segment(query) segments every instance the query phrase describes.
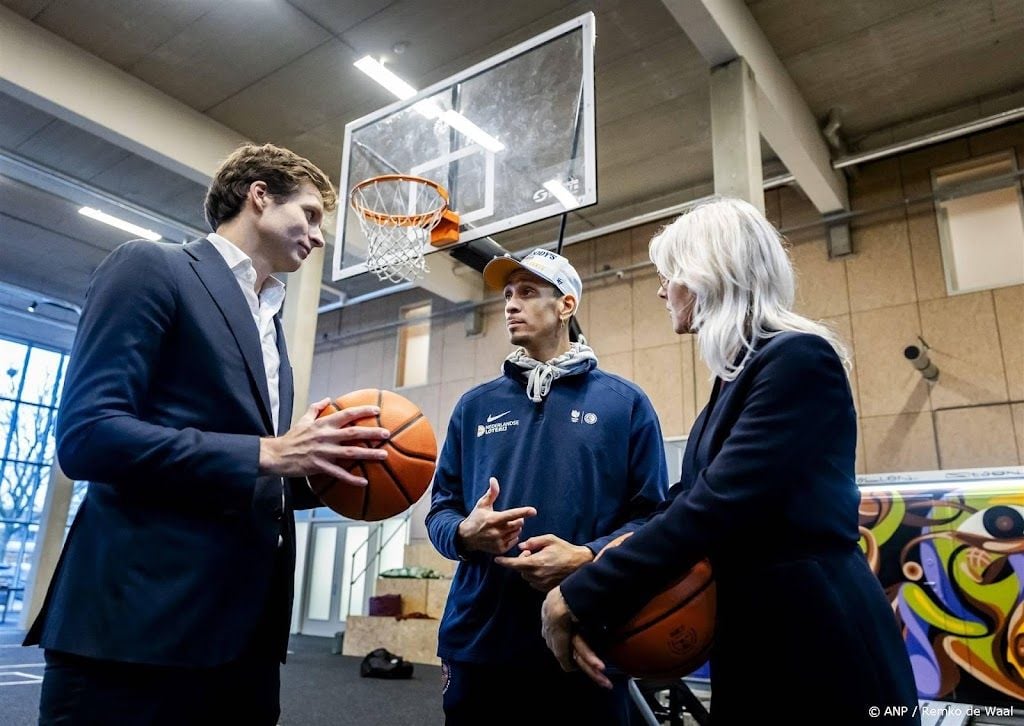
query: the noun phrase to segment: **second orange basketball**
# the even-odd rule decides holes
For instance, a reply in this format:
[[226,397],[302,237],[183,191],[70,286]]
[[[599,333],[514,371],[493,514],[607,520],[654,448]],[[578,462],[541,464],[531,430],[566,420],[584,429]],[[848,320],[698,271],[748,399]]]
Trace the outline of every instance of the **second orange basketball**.
[[326,506],[346,517],[357,520],[376,521],[391,517],[405,511],[419,500],[429,486],[434,473],[437,455],[437,443],[432,427],[417,405],[397,393],[378,389],[362,389],[344,395],[336,399],[320,413],[321,417],[352,406],[375,405],[380,408],[380,415],[357,420],[350,425],[388,428],[392,437],[376,445],[388,451],[388,458],[382,461],[358,462],[348,467],[349,471],[368,479],[367,487],[354,486],[324,475],[310,477],[310,485]]
[[[680,578],[654,597],[625,624],[611,634],[605,655],[609,662],[633,677],[659,679],[680,678],[691,673],[706,661],[709,656],[715,632],[716,590],[710,563],[702,559]],[[598,557],[606,550],[617,546],[633,533],[627,533],[607,544]]]

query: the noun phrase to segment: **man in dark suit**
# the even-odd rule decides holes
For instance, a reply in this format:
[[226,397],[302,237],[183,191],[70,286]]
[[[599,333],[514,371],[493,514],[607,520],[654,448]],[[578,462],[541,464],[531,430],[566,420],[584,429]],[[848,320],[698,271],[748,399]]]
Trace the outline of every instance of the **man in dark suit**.
[[57,429],[58,460],[70,478],[89,481],[88,491],[71,528],[43,609],[24,641],[47,649],[39,723],[195,724],[202,723],[276,724],[279,713],[279,663],[284,661],[290,621],[295,554],[293,509],[319,506],[304,477],[323,473],[357,485],[366,481],[343,469],[350,459],[384,459],[385,452],[359,445],[387,438],[384,429],[345,426],[375,409],[361,406],[316,419],[328,400],[313,404],[289,431],[294,388],[279,316],[285,288],[272,274],[296,271],[314,247],[323,247],[322,218],[338,201],[328,177],[308,160],[270,144],[242,146],[222,164],[208,190],[205,214],[215,234],[183,246],[135,240],[122,245],[102,263],[93,276],[71,356]]

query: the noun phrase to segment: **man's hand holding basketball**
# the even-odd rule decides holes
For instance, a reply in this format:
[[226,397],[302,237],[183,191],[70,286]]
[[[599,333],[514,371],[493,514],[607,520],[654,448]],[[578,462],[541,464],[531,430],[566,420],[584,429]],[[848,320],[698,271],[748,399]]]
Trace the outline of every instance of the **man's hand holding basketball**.
[[515,545],[522,530],[525,518],[536,515],[536,509],[532,507],[520,507],[502,511],[496,511],[493,506],[500,492],[498,480],[491,476],[488,491],[480,497],[471,513],[458,525],[458,536],[464,550],[469,551],[479,551],[497,555],[503,554]]
[[390,437],[389,431],[384,428],[348,425],[355,421],[379,414],[378,406],[357,406],[320,416],[331,403],[331,399],[324,399],[313,404],[285,435],[278,437],[268,437],[260,439],[259,468],[261,473],[272,473],[287,477],[297,477],[324,474],[355,486],[366,486],[366,479],[347,471],[344,467],[354,460],[380,461],[387,457],[387,452],[372,446]]

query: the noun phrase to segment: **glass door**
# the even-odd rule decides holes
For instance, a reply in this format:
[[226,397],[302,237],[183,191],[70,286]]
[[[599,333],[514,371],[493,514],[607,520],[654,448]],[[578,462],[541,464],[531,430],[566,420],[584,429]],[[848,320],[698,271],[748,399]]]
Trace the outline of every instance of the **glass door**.
[[370,529],[366,524],[341,521],[317,522],[313,521],[310,530],[300,633],[328,637],[343,629],[347,614],[363,614],[366,588],[367,539]]

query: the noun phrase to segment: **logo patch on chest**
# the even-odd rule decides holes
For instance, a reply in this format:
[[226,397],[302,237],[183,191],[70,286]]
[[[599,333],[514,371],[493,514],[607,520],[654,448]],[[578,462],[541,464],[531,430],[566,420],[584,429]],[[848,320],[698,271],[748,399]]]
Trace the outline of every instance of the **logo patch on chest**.
[[596,424],[598,418],[596,413],[590,412],[583,412],[579,410],[573,409],[570,414],[570,421],[573,423],[580,423],[581,421],[586,424],[592,425]]
[[507,432],[511,428],[518,427],[519,423],[519,419],[495,421],[494,419],[507,415],[511,411],[508,411],[495,417],[488,416],[487,420],[488,424],[479,424],[477,428],[477,437],[479,438],[490,434]]

